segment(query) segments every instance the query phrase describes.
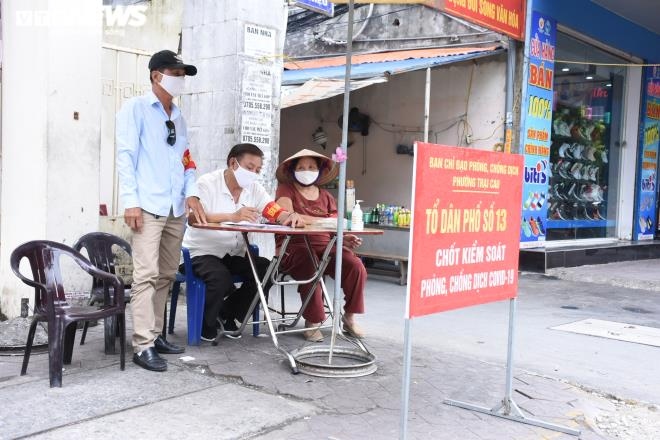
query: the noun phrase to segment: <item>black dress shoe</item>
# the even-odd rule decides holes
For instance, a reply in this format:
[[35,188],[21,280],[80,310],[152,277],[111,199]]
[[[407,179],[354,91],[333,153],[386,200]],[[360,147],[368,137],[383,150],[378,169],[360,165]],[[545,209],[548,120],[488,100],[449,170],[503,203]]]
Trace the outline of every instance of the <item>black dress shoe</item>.
[[151,348],[146,349],[139,353],[135,353],[133,356],[133,362],[145,369],[152,371],[163,372],[167,370],[167,362],[162,358],[158,354],[154,347],[149,347]]
[[157,352],[161,354],[180,354],[185,352],[185,348],[172,344],[167,341],[160,336],[159,336],[154,340],[154,345]]

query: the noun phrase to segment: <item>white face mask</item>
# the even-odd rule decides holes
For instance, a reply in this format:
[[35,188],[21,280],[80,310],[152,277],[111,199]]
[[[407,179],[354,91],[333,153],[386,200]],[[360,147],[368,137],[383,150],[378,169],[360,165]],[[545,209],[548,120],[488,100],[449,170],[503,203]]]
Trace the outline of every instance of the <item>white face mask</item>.
[[159,84],[165,91],[173,97],[176,97],[182,94],[185,89],[185,76],[172,76],[163,74]]
[[238,169],[232,171],[233,172],[238,184],[242,188],[247,188],[254,182],[259,178],[258,174],[241,167],[237,162]]
[[312,184],[317,181],[319,174],[319,170],[313,171],[305,170],[307,171],[295,171],[294,174],[297,181],[304,186],[308,186]]

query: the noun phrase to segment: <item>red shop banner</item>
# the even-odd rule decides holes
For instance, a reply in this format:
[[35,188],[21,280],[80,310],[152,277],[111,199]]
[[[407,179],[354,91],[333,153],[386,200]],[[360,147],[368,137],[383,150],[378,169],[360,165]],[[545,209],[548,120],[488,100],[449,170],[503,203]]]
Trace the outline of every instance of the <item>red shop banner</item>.
[[411,318],[464,307],[512,298],[517,295],[519,247],[519,233],[521,218],[521,197],[523,156],[416,142],[413,194],[413,213],[409,262],[409,278],[406,317]]
[[444,11],[481,25],[487,28],[510,36],[520,41],[524,40],[526,7],[525,0],[444,0]]

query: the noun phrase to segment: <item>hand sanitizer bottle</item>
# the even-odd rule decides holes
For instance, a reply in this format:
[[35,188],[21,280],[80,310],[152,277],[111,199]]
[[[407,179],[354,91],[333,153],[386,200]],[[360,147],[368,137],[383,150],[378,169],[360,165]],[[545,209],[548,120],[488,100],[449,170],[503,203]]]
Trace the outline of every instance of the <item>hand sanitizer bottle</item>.
[[351,230],[356,231],[362,231],[364,228],[363,217],[363,213],[361,209],[360,204],[363,200],[357,200],[351,214]]

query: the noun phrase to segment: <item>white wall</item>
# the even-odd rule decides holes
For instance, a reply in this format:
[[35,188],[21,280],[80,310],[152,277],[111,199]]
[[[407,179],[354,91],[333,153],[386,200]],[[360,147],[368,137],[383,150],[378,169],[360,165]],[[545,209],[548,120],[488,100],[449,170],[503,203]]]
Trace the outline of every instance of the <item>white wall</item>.
[[100,184],[100,203],[106,204],[111,220],[119,216],[123,222],[123,209],[118,199],[115,160],[115,117],[124,102],[151,89],[149,79],[148,62],[152,54],[163,49],[168,49],[176,52],[179,45],[183,8],[183,0],[153,0],[132,5],[144,9],[145,22],[139,26],[128,25],[120,26],[115,23],[111,27],[104,21],[103,36],[103,43],[106,47],[102,50],[102,94]]
[[[65,25],[34,25],[17,21],[17,11],[46,11],[52,17],[91,7],[89,0],[28,0],[20,2],[2,2],[2,13],[4,40],[2,116],[2,211],[0,258],[0,307],[8,317],[16,316],[20,311],[20,297],[33,297],[32,291],[18,281],[9,268],[9,257],[14,248],[27,240],[46,239],[72,244],[80,235],[98,228],[100,84],[100,62],[101,28],[93,24],[82,22]],[[74,112],[78,112],[78,120],[74,120]],[[82,284],[82,277],[73,281]]]
[[[271,181],[278,161],[280,79],[287,13],[287,6],[281,0],[243,0],[239,2],[190,1],[184,4],[183,33],[183,58],[198,66],[198,76],[190,83],[192,95],[183,96],[182,105],[189,124],[189,136],[193,155],[197,158],[198,172],[204,173],[226,166],[226,155],[232,146],[240,141],[240,134],[242,99],[241,95],[246,63],[256,63],[272,69],[275,76],[272,80],[273,105],[274,109],[271,125],[272,131],[272,143],[264,147],[265,159],[262,173],[263,183],[269,190],[274,188]],[[245,53],[244,36],[244,27],[246,23],[273,29],[275,33],[275,44],[271,52],[259,57],[251,56]]]
[[[163,49],[167,49],[177,52],[180,37],[184,0],[156,0],[126,1],[122,2],[130,6],[123,6],[124,10],[128,7],[138,7],[144,11],[144,20],[131,18],[128,25],[124,26],[116,22],[110,24],[104,20],[103,43],[115,45],[127,48],[142,50],[153,53]],[[145,76],[148,83],[148,72]]]
[[[412,146],[414,141],[423,139],[423,127],[425,70],[390,77],[389,82],[373,85],[352,93],[350,105],[369,115],[373,120],[366,141],[367,158],[366,173],[362,175],[363,165],[363,139],[360,133],[349,133],[349,139],[355,142],[349,149],[347,178],[355,180],[357,198],[365,201],[364,206],[373,206],[377,203],[397,204],[409,207],[412,177],[412,156],[395,154],[397,143]],[[432,70],[430,125],[429,142],[451,145],[465,145],[464,120],[471,125],[472,147],[491,151],[495,143],[503,142],[504,105],[505,97],[505,57],[499,56],[475,62],[468,62]],[[281,116],[280,158],[284,159],[302,148],[310,148],[330,156],[341,141],[341,132],[337,122],[343,107],[343,96],[284,109]],[[327,150],[323,150],[312,143],[312,133],[321,125],[329,138]]]
[[[264,164],[261,175],[262,182],[268,191],[275,193],[274,175],[278,160],[279,133],[280,129],[279,110],[282,57],[287,14],[287,5],[280,0],[244,0],[223,2],[201,1],[192,1],[184,3],[182,59],[197,65],[198,74],[190,83],[192,94],[182,96],[182,108],[188,123],[191,151],[198,167],[198,175],[226,166],[226,155],[234,144],[241,142],[241,118],[248,65],[258,65],[272,72],[272,78],[264,85],[272,94],[273,113],[263,125],[270,127],[270,144],[258,145],[264,152]],[[270,29],[274,32],[273,44],[262,57],[245,53],[245,24],[251,24]],[[272,237],[259,237],[260,255],[269,256],[275,252]]]

